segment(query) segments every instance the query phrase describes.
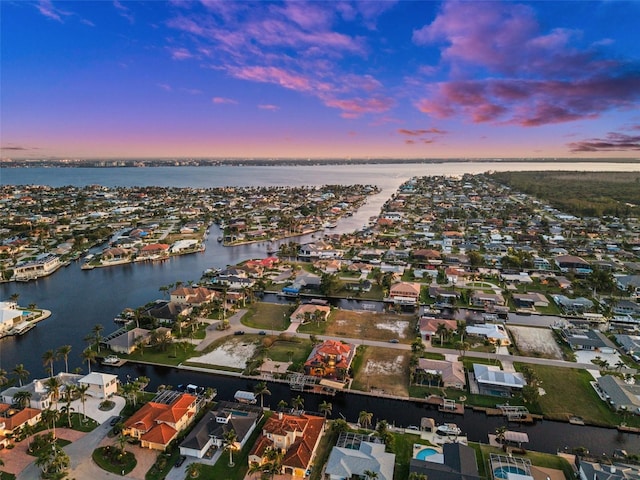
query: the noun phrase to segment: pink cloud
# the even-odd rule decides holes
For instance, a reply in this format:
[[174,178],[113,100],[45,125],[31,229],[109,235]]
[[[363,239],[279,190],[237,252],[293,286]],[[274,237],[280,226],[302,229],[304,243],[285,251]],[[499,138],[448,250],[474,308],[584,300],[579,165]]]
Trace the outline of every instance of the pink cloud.
[[190,51],[185,48],[181,47],[177,47],[179,48],[168,48],[169,51],[172,59],[180,61],[189,59],[194,58],[194,56]]
[[236,104],[239,103],[235,100],[230,98],[222,97],[213,97],[212,99],[212,103],[217,104]]
[[280,107],[276,106],[278,105],[268,104],[260,104],[259,103],[258,108],[264,110],[275,111],[279,110]]
[[475,123],[507,123],[525,126],[536,126],[577,120],[583,118],[594,118],[610,108],[633,108],[640,97],[640,74],[631,73],[625,76],[592,78],[571,81],[505,79],[497,79],[443,82],[433,86],[429,96],[418,101],[416,105],[419,110],[436,118],[446,118],[461,114]]
[[157,86],[163,90],[168,91],[166,92],[170,92],[172,91],[172,87],[168,84],[162,83],[158,83]]
[[113,3],[114,6],[117,10],[119,15],[126,19],[129,23],[133,24],[135,21],[135,19],[130,10],[118,0],[114,0]]
[[393,106],[394,102],[391,98],[385,97],[374,97],[372,98],[331,99],[327,100],[326,99],[325,104],[330,107],[339,109],[343,111],[341,115],[345,118],[357,118],[363,114],[374,113],[382,113],[387,111]]
[[423,129],[419,129],[411,130],[402,128],[397,130],[397,132],[404,135],[413,136],[421,136],[427,134],[446,134],[449,132],[435,128]]
[[53,5],[52,0],[40,0],[36,6],[36,7],[41,14],[47,17],[62,23],[63,22],[62,17],[72,15],[72,13],[61,10]]
[[568,146],[572,152],[576,153],[585,152],[596,152],[601,151],[605,152],[618,151],[640,151],[640,135],[630,135],[613,132],[609,132],[604,139],[591,139],[569,143]]
[[289,72],[281,68],[275,67],[253,66],[247,66],[243,67],[231,67],[229,70],[232,76],[242,79],[259,82],[276,84],[288,89],[299,91],[308,91],[311,87],[311,83],[309,79],[303,76]]

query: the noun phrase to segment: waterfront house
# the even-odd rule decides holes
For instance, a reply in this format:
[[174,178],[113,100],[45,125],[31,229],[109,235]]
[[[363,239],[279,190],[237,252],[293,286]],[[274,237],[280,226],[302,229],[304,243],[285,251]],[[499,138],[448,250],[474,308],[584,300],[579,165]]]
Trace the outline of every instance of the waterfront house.
[[231,430],[235,431],[237,444],[239,449],[243,448],[263,414],[262,408],[250,405],[224,401],[218,403],[215,407],[205,413],[201,420],[197,423],[185,438],[179,445],[180,454],[203,459],[212,448],[223,448],[225,434]]
[[[13,386],[6,389],[0,393],[1,401],[10,404],[15,404],[14,398],[18,391],[28,391],[31,395],[29,405],[33,409],[43,410],[50,408],[53,403],[51,393],[46,389],[45,382],[49,377],[42,379],[36,379],[22,386]],[[61,372],[55,375],[61,385],[60,392],[60,396],[62,397],[67,388],[71,385],[77,385],[78,381],[82,376],[68,373]]]
[[573,350],[593,350],[605,353],[615,353],[615,345],[603,334],[597,330],[593,330],[574,328],[566,328],[561,330],[561,334],[563,338]]
[[527,384],[522,374],[517,372],[514,373],[502,371],[498,366],[478,364],[473,364],[473,370],[474,380],[478,386],[479,394],[508,397],[514,393],[521,391],[523,387]]
[[124,423],[122,434],[139,440],[142,448],[146,448],[164,451],[170,443],[177,437],[179,432],[185,429],[193,419],[196,413],[197,398],[189,394],[181,394],[177,392],[164,392],[151,401],[144,405],[128,419]]
[[625,381],[620,378],[610,375],[605,375],[597,378],[597,385],[609,405],[616,411],[626,411],[635,414],[640,414],[640,385],[626,383]]
[[59,256],[51,253],[45,253],[40,255],[39,255],[34,259],[27,260],[19,263],[13,268],[14,272],[13,280],[20,281],[26,281],[36,279],[44,276],[48,276],[62,266],[62,263]]
[[449,332],[454,332],[457,328],[457,324],[456,320],[438,318],[430,317],[421,317],[419,324],[419,330],[421,337],[427,340],[433,340],[433,336],[435,336],[439,326],[444,325]]
[[498,306],[505,306],[505,300],[503,296],[499,293],[490,293],[484,292],[480,290],[475,290],[471,295],[470,301],[473,306],[479,307],[490,308]]
[[324,470],[324,480],[342,480],[366,477],[365,472],[374,472],[376,477],[367,477],[382,480],[393,480],[395,458],[395,454],[386,452],[384,443],[373,443],[371,437],[367,436],[344,432],[340,436],[336,444],[331,451]]
[[113,352],[117,353],[130,354],[138,348],[139,341],[147,345],[152,331],[141,328],[135,328],[127,331],[123,331],[119,334],[113,337],[108,339],[105,343]]
[[580,458],[579,463],[579,476],[580,480],[635,480],[640,477],[640,465],[624,464],[616,462],[610,463],[605,463],[589,462]]
[[573,272],[582,274],[586,274],[591,272],[591,266],[587,261],[580,257],[572,255],[560,255],[555,258],[555,262],[559,269],[563,272]]
[[570,298],[564,295],[553,295],[552,297],[555,303],[562,309],[564,313],[571,313],[569,314],[581,313],[592,309],[594,305],[592,301],[586,298],[582,297],[574,298]]
[[511,344],[508,333],[503,325],[490,323],[488,324],[468,325],[465,330],[468,335],[473,336],[477,336],[485,339],[494,345],[503,346],[507,346]]
[[9,333],[14,327],[16,325],[20,323],[22,319],[22,311],[18,309],[18,305],[14,302],[6,301],[4,302],[0,302],[0,337],[1,337]]
[[87,385],[88,387],[87,394],[95,398],[100,398],[102,399],[111,397],[113,395],[117,394],[118,386],[118,379],[117,375],[97,372],[92,372],[87,375],[77,380],[79,385]]
[[319,377],[340,378],[346,377],[356,352],[356,345],[333,340],[327,340],[322,343],[314,347],[304,365],[304,369],[306,374]]
[[154,243],[152,244],[148,244],[139,249],[137,255],[137,260],[158,260],[169,257],[169,250],[170,246],[167,244]]
[[515,293],[512,296],[514,302],[517,308],[519,308],[535,310],[535,307],[549,307],[549,301],[544,294],[535,292],[523,294]]
[[290,322],[298,322],[303,324],[318,320],[326,321],[331,310],[331,307],[327,305],[321,305],[309,303],[310,304],[301,304],[290,316]]
[[421,289],[421,284],[416,282],[401,282],[390,286],[389,297],[395,304],[409,304],[414,305],[418,303]]
[[282,461],[282,473],[290,475],[295,478],[301,478],[306,477],[315,457],[318,445],[325,426],[325,418],[304,413],[290,414],[279,412],[268,419],[264,425],[261,433],[250,452],[248,458],[249,464],[254,463],[263,464],[269,460],[265,455],[270,447],[285,452]]
[[180,305],[197,306],[214,300],[219,293],[214,290],[211,290],[205,287],[180,287],[170,292],[170,301],[176,304]]
[[455,442],[442,444],[442,452],[427,456],[423,459],[413,458],[410,461],[410,472],[425,475],[428,479],[447,480],[479,480],[483,478],[479,474],[475,453],[474,449],[466,445]]
[[461,390],[466,387],[466,378],[462,362],[458,361],[436,360],[424,358],[419,358],[415,373],[415,382],[423,385],[427,384],[430,386],[441,386],[445,388],[452,388]]

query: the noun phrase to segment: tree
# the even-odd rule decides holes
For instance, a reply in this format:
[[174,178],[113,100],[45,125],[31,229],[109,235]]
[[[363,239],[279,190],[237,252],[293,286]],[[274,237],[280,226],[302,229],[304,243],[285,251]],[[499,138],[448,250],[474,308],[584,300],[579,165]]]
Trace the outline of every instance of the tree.
[[365,476],[367,480],[374,480],[378,478],[378,473],[374,471],[369,470],[365,470],[363,473]]
[[415,472],[410,472],[408,479],[409,480],[428,480],[428,478],[426,474],[423,474]]
[[333,420],[331,424],[331,430],[334,432],[338,435],[347,431],[348,431],[349,427],[348,423],[344,419],[340,418]]
[[85,404],[86,402],[87,396],[87,392],[90,388],[89,384],[86,384],[82,383],[84,384],[79,384],[76,390],[79,396],[82,406],[83,417],[83,421],[86,422]]
[[325,418],[332,413],[332,403],[326,401],[322,401],[319,406],[319,410],[323,413]]
[[49,368],[50,376],[53,377],[54,375],[54,363],[57,357],[56,353],[52,350],[50,349],[45,352],[42,356],[43,364],[44,366]]
[[56,423],[60,415],[58,411],[54,409],[48,408],[43,411],[41,415],[42,420],[48,428],[50,422],[53,433],[53,437],[55,440],[55,429]]
[[223,434],[223,441],[224,449],[229,451],[229,462],[228,467],[232,467],[235,465],[233,461],[232,452],[236,449],[236,445],[237,435],[234,429],[230,429]]
[[62,389],[62,384],[58,377],[53,376],[45,380],[44,385],[45,388],[49,394],[54,405],[57,411],[57,403],[60,397],[61,387]]
[[502,445],[504,442],[506,434],[507,428],[507,427],[503,425],[504,426],[497,427],[495,431],[496,441]]
[[101,324],[97,323],[92,329],[93,337],[94,345],[95,343],[95,348],[98,353],[100,352],[100,345],[103,339],[102,334],[102,330],[103,332],[104,328]]
[[448,338],[449,330],[445,323],[439,323],[436,329],[436,335],[438,335],[440,340],[441,348],[443,345],[444,340],[447,336]]
[[278,403],[278,409],[282,411],[283,410],[287,408],[288,404],[284,399],[281,399]]
[[23,384],[24,380],[25,380],[29,377],[30,373],[24,366],[23,364],[18,364],[14,367],[13,372],[17,377],[19,381],[19,384],[22,388]]
[[82,359],[87,362],[88,370],[89,373],[91,373],[91,364],[96,362],[97,352],[89,347],[84,350],[83,351],[81,355]]
[[261,466],[260,463],[256,462],[250,462],[249,467],[247,473],[250,477],[252,475],[257,476],[256,474],[263,472],[262,464]]
[[459,351],[461,356],[464,357],[466,353],[469,349],[471,345],[467,342],[462,340],[457,342],[455,348]]
[[266,382],[262,381],[262,382],[257,383],[254,388],[254,392],[256,396],[260,397],[261,408],[263,408],[263,399],[264,395],[271,395],[271,393],[268,388]]
[[359,423],[361,427],[366,429],[370,427],[373,417],[373,413],[362,410],[359,414],[358,419],[358,423]]
[[265,451],[264,456],[267,461],[263,465],[263,471],[268,474],[270,474],[272,479],[276,474],[280,474],[282,470],[282,462],[284,458],[284,454],[279,448],[269,447]]
[[6,370],[0,368],[0,386],[2,386],[8,383],[8,379]]
[[20,390],[14,394],[13,398],[13,402],[17,405],[22,408],[29,406],[32,395],[31,391],[24,390]]
[[294,409],[298,410],[302,410],[304,405],[304,398],[302,398],[299,394],[296,398],[292,399],[292,405]]
[[20,296],[20,294],[18,293],[13,293],[10,297],[10,301],[13,302],[17,304],[18,300]]
[[62,345],[57,351],[57,355],[55,356],[61,357],[64,359],[65,363],[65,372],[67,373],[69,372],[68,365],[68,357],[70,353],[72,348],[71,345]]

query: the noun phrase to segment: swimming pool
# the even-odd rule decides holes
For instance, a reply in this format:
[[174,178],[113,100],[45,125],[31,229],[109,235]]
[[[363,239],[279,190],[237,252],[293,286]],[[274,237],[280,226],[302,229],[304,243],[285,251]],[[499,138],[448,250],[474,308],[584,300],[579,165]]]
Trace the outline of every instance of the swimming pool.
[[494,477],[500,479],[507,479],[509,473],[517,474],[522,475],[526,475],[526,471],[524,469],[514,466],[500,466],[494,470]]
[[428,457],[436,454],[439,453],[436,449],[428,447],[426,447],[421,449],[415,453],[414,458],[415,458],[419,460],[425,460],[427,456]]

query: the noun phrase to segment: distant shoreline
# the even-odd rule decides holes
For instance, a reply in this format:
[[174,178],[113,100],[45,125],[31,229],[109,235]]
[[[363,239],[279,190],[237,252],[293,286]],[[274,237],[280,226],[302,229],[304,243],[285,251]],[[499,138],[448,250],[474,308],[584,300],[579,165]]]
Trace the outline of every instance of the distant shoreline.
[[383,164],[430,164],[453,163],[601,163],[627,163],[632,164],[640,162],[640,158],[491,158],[465,158],[431,159],[418,158],[398,159],[383,158],[377,159],[350,158],[302,159],[298,158],[266,159],[238,158],[148,158],[78,159],[0,159],[0,168],[111,168],[183,167],[248,166],[303,166],[326,165],[360,165]]

